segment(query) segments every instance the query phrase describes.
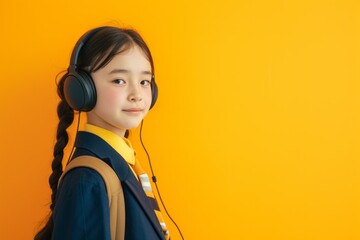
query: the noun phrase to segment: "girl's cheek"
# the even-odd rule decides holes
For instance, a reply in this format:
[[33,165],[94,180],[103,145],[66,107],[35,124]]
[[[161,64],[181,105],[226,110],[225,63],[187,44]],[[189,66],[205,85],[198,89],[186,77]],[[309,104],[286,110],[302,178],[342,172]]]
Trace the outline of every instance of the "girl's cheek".
[[106,104],[110,104],[111,105],[119,102],[120,97],[121,99],[121,94],[111,91],[105,92],[107,93],[102,92],[98,94],[98,101],[103,102]]

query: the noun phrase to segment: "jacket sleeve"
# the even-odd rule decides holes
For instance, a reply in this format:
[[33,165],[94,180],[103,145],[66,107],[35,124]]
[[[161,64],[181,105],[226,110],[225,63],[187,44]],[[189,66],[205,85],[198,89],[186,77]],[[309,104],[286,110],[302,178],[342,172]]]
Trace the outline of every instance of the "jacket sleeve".
[[109,206],[108,199],[104,182],[101,176],[94,170],[87,168],[79,167],[68,172],[63,179],[58,189],[57,198],[53,215],[54,228],[53,229],[52,240],[100,240],[110,240],[110,227]]

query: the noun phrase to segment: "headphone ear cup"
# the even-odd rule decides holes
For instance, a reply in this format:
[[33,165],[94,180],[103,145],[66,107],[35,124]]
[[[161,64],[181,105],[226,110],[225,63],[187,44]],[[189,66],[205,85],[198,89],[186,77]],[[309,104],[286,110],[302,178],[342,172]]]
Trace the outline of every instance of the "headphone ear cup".
[[156,83],[154,79],[153,80],[151,83],[152,100],[150,107],[150,109],[154,106],[158,97],[158,88]]
[[96,103],[96,89],[92,79],[90,75],[83,71],[76,70],[78,71],[72,71],[67,74],[64,84],[64,93],[66,101],[72,109],[79,111],[86,112],[91,111],[95,107]]

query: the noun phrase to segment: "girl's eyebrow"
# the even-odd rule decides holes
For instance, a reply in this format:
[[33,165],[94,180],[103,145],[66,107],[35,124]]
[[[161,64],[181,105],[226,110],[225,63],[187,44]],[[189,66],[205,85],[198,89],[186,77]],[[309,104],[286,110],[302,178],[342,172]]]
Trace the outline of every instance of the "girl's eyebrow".
[[[109,72],[109,74],[120,73],[124,73],[128,74],[132,71],[125,69],[113,69],[113,70]],[[141,71],[141,74],[152,75],[151,71]]]

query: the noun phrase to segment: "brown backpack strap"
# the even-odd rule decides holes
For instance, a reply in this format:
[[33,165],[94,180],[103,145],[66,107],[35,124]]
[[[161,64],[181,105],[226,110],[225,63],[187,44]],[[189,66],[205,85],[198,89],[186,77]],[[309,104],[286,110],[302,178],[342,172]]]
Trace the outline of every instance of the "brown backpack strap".
[[101,160],[95,157],[91,156],[81,156],[72,160],[66,167],[64,171],[59,180],[58,186],[66,173],[72,169],[78,167],[87,167],[96,170],[100,174],[103,179],[106,186],[109,201],[110,215],[110,220],[111,240],[123,240],[125,236],[125,207],[123,191],[120,181],[113,169],[107,164]]

